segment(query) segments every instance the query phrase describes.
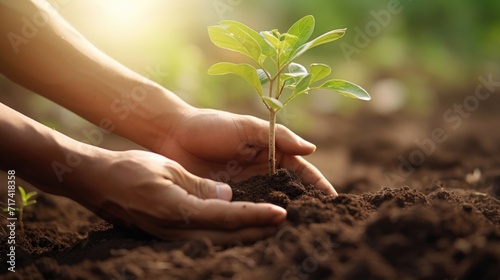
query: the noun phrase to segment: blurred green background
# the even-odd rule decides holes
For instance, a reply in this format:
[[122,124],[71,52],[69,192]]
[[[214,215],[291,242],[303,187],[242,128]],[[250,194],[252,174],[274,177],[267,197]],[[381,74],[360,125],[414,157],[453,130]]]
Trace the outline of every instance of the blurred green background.
[[[52,0],[54,7],[74,26],[99,48],[122,63],[168,88],[193,105],[220,109],[265,117],[265,111],[247,83],[234,76],[209,76],[206,72],[210,65],[218,61],[250,62],[241,55],[217,48],[209,40],[207,26],[217,24],[222,18],[240,21],[259,31],[277,28],[283,32],[298,19],[309,14],[316,17],[315,37],[332,29],[347,28],[347,33],[342,39],[317,48],[300,58],[300,63],[322,62],[333,66],[332,77],[349,80],[363,86],[374,97],[371,102],[348,99],[334,94],[321,92],[297,98],[282,116],[281,121],[301,134],[314,129],[314,118],[322,115],[337,114],[353,114],[364,110],[384,114],[402,111],[414,114],[434,113],[456,97],[474,93],[478,76],[493,75],[493,80],[499,80],[500,42],[500,0],[471,1],[467,0],[417,1],[406,0],[372,1],[353,0],[349,1],[249,0],[193,0],[189,1],[157,0],[57,0]],[[1,101],[46,124],[79,139],[83,137],[80,132],[88,123],[46,100],[11,84],[7,79],[1,77],[0,81],[4,94],[0,95]]]

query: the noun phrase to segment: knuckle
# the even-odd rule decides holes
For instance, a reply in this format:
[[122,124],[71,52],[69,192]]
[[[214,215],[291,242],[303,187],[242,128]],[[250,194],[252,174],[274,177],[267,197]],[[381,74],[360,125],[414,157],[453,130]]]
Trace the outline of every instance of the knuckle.
[[202,198],[216,198],[217,196],[217,194],[215,186],[213,186],[213,184],[208,183],[204,180],[196,180],[198,181],[196,185],[197,193],[198,191]]
[[241,227],[242,226],[242,222],[240,216],[233,212],[228,212],[224,217],[222,220],[223,225],[222,226],[227,229],[236,229]]

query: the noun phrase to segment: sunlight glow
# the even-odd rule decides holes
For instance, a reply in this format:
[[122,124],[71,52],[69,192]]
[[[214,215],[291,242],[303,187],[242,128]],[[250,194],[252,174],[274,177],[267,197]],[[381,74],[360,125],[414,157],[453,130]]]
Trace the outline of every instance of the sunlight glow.
[[[137,72],[144,74],[146,69],[168,61],[168,65],[162,66],[162,71],[167,71],[169,67],[176,67],[176,53],[185,43],[183,34],[190,34],[189,24],[194,21],[186,16],[188,10],[193,8],[190,4],[176,1],[154,0],[66,0],[66,5],[59,4],[58,12],[66,19],[93,44],[101,50]],[[204,29],[207,24],[203,23],[198,25]]]
[[126,33],[130,32],[133,33],[142,29],[145,22],[147,22],[148,16],[148,12],[154,7],[151,7],[151,1],[123,0],[111,0],[107,1],[103,1],[99,3],[99,19],[107,28],[115,32]]

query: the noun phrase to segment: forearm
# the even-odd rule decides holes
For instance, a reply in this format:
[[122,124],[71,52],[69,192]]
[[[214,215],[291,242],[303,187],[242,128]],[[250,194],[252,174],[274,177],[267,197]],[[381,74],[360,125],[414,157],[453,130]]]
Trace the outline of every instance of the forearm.
[[[155,83],[130,70],[97,49],[58,15],[50,10],[42,1],[16,1],[17,4],[7,4],[16,8],[1,6],[0,36],[5,39],[0,39],[0,71],[14,81],[54,101],[94,123],[132,140],[148,148],[155,147],[154,140],[164,138],[157,133],[168,133],[169,126],[164,123],[175,123],[180,113],[190,107],[176,96]],[[37,33],[26,43],[15,44],[9,39],[9,34],[23,34],[23,18],[32,18],[35,13],[47,14],[49,19],[46,25],[37,28]]]
[[24,179],[35,185],[44,191],[59,195],[69,196],[69,187],[81,180],[82,172],[91,163],[91,159],[104,150],[82,143],[78,142],[23,115],[0,103],[0,169],[7,170],[14,170]]

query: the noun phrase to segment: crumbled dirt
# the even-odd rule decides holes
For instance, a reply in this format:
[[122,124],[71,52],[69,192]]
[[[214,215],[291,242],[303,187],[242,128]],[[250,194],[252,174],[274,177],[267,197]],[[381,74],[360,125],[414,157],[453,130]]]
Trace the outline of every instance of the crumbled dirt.
[[[274,176],[256,176],[244,182],[232,183],[234,200],[275,203],[288,211],[286,223],[274,235],[250,244],[234,244],[227,246],[216,246],[206,239],[177,242],[161,241],[140,232],[115,228],[75,203],[62,198],[41,194],[35,212],[27,213],[25,233],[18,232],[16,273],[7,273],[5,260],[0,265],[1,279],[443,279],[500,279],[500,141],[497,119],[479,116],[477,122],[471,119],[457,131],[448,134],[447,142],[435,146],[435,151],[417,166],[404,171],[400,158],[410,159],[418,147],[413,143],[414,137],[429,136],[436,122],[411,121],[403,116],[377,118],[368,115],[346,120],[332,118],[333,125],[338,124],[339,129],[334,136],[318,136],[319,146],[332,147],[344,157],[327,156],[320,168],[338,164],[346,170],[334,181],[340,194],[336,197],[325,195],[310,185],[304,185],[295,174],[283,169]],[[402,127],[418,132],[405,132],[413,137],[409,144],[393,133]],[[7,252],[5,235],[1,241],[2,261]]]

